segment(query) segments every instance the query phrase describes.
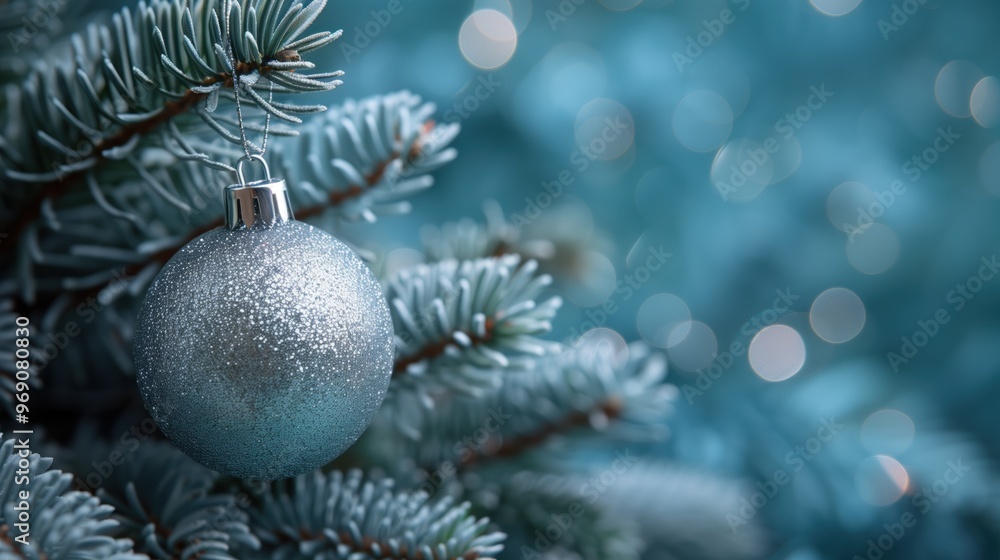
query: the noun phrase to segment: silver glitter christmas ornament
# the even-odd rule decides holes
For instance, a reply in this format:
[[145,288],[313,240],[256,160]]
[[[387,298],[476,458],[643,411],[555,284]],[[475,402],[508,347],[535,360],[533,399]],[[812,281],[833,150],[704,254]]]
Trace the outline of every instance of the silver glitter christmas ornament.
[[356,440],[370,422],[383,400],[391,376],[394,348],[392,322],[378,282],[362,261],[344,244],[323,231],[292,219],[284,181],[269,179],[245,183],[240,172],[240,184],[226,188],[226,227],[215,228],[186,245],[167,263],[151,285],[139,315],[135,339],[135,358],[139,386],[146,406],[156,423],[177,447],[201,463],[224,474],[251,479],[289,478],[326,464]]

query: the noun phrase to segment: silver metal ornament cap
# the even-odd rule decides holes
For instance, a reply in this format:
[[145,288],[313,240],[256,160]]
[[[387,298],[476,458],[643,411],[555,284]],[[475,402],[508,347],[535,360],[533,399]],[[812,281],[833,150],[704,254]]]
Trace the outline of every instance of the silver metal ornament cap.
[[[262,156],[256,154],[241,158],[237,164],[236,171],[239,183],[226,187],[224,195],[226,225],[231,231],[242,227],[251,228],[257,226],[268,227],[294,220],[286,184],[283,179],[272,179],[266,162]],[[246,182],[242,166],[249,161],[257,161],[263,166],[265,179],[250,182]]]

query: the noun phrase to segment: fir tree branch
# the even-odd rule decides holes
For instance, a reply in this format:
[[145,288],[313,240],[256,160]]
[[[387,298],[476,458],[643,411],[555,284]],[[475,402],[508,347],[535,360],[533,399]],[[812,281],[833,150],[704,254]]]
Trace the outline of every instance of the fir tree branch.
[[[661,460],[651,459],[634,464],[604,492],[599,503],[605,514],[612,518],[628,518],[634,521],[638,534],[648,547],[647,553],[667,557],[688,558],[704,560],[731,560],[759,558],[768,550],[767,537],[763,524],[757,519],[747,521],[735,531],[727,516],[739,511],[741,498],[752,492],[742,484],[708,473],[700,472]],[[563,477],[559,480],[538,481],[550,488],[560,488],[563,494],[577,496],[580,488],[600,473],[592,471]]]
[[[57,470],[48,470],[53,460],[34,453],[27,456],[28,466],[24,483],[14,483],[22,478],[18,474],[23,458],[15,447],[16,439],[7,439],[0,446],[0,538],[0,557],[33,560],[142,560],[147,557],[132,552],[133,541],[111,537],[119,525],[111,516],[113,508],[87,493],[69,490],[72,476]],[[30,516],[30,534],[26,545],[16,539],[25,532],[17,528],[19,510],[14,508],[22,501],[20,492],[27,490]]]
[[[119,276],[147,278],[150,267],[162,266],[182,245],[222,223],[221,187],[233,179],[193,161],[178,161],[168,154],[148,172],[151,178],[186,201],[193,211],[172,213],[148,201],[142,181],[123,182],[88,207],[54,211],[52,221],[20,241],[18,266],[5,272],[21,277],[19,282],[0,283],[0,295],[20,295],[22,311],[50,306],[57,294],[72,293],[79,302],[95,296],[102,287],[99,283],[79,284],[76,278],[118,270]],[[400,212],[409,209],[400,199],[416,192],[407,185],[429,186],[433,181],[427,173],[455,157],[455,151],[447,146],[458,130],[454,125],[436,125],[429,119],[433,106],[406,92],[349,102],[307,122],[302,135],[290,139],[266,154],[274,176],[287,178],[297,219],[316,218],[329,211],[343,218]],[[85,245],[102,246],[102,259],[77,259],[74,254]],[[73,268],[50,268],[46,263],[65,262],[73,260]],[[375,121],[376,127],[357,129],[352,121]],[[129,286],[129,292],[140,295],[145,285]],[[389,147],[383,152],[364,148],[364,144]],[[99,220],[95,214],[110,213],[113,220]],[[360,175],[366,177],[360,185],[352,182]],[[41,255],[30,247],[43,247]],[[39,293],[39,300],[32,304],[34,293]],[[91,192],[102,193],[95,185]],[[52,274],[51,280],[42,274]]]
[[624,405],[619,397],[612,397],[594,404],[590,410],[572,411],[560,419],[553,419],[551,423],[539,426],[536,431],[519,435],[506,440],[497,434],[474,449],[470,448],[468,453],[461,457],[458,466],[460,470],[472,468],[486,462],[518,457],[546,444],[556,438],[567,435],[580,428],[592,427],[595,418],[600,418],[604,421],[613,422],[619,419],[623,411]]
[[[433,401],[424,408],[412,408],[406,400],[384,407],[370,437],[395,442],[384,450],[391,454],[403,453],[423,469],[435,470],[444,462],[454,463],[460,471],[489,464],[503,464],[546,456],[542,452],[567,439],[599,434],[624,440],[662,439],[666,434],[665,420],[677,395],[677,387],[662,382],[667,370],[665,357],[642,343],[628,345],[628,356],[624,360],[620,350],[606,345],[568,349],[561,353],[536,359],[522,371],[508,369],[502,377],[502,386],[495,391],[472,396],[453,395]],[[382,464],[391,469],[394,459],[387,456]]]
[[430,225],[424,227],[421,232],[422,249],[430,262],[434,262],[451,259],[462,260],[502,256],[506,254],[521,254],[527,259],[541,260],[545,255],[529,254],[519,250],[520,231],[508,221],[501,206],[495,200],[487,200],[483,206],[485,223],[480,223],[468,218],[438,226]]
[[[608,558],[627,560],[638,560],[646,547],[632,516],[609,512],[603,502],[595,502],[580,493],[589,481],[577,475],[565,473],[541,473],[530,471],[520,471],[492,485],[498,495],[497,505],[489,508],[508,526],[517,527],[524,543],[519,551],[523,559],[566,550],[568,556],[588,560],[600,560]],[[552,540],[545,534],[554,519],[565,519],[564,515],[572,521]],[[539,539],[538,534],[545,536],[549,543]]]
[[[22,238],[6,237],[0,243],[16,245],[18,255],[12,266],[0,269],[0,300],[14,301],[8,319],[12,321],[17,314],[30,316],[36,334],[63,332],[65,321],[74,321],[82,332],[45,367],[45,377],[52,388],[76,403],[108,402],[74,398],[83,381],[104,389],[119,387],[128,380],[120,374],[132,372],[130,343],[137,303],[160,267],[185,243],[210,227],[221,223],[221,186],[233,182],[230,176],[193,161],[182,161],[161,150],[149,163],[148,173],[164,187],[189,202],[193,212],[185,213],[152,200],[143,178],[120,182],[95,200],[89,193],[74,194],[75,207],[50,209]],[[266,155],[276,177],[289,170],[288,185],[297,217],[328,218],[349,218],[366,208],[374,215],[393,212],[414,191],[397,188],[408,182],[431,183],[430,170],[455,157],[448,145],[458,127],[430,123],[433,107],[408,91],[347,103],[309,121],[300,135],[277,144]],[[353,190],[350,177],[338,171],[347,164],[367,175],[371,169],[386,169],[378,183],[367,186],[363,195],[329,206],[330,193]],[[376,126],[350,135],[347,121],[375,119]],[[383,152],[355,147],[354,143],[386,146],[386,160],[376,160]],[[344,162],[334,169],[330,158],[315,159],[315,155],[333,153]],[[15,372],[6,372],[12,362],[0,364],[0,383]],[[335,137],[338,147],[334,153],[330,144]],[[391,158],[398,153],[412,156]]]
[[[365,192],[377,186],[384,178],[385,169],[394,162],[400,161],[409,162],[421,156],[419,139],[413,145],[409,155],[401,161],[400,154],[393,152],[389,157],[378,165],[376,171],[365,176],[363,184],[351,184],[342,189],[338,189],[331,185],[324,185],[325,189],[330,191],[326,203],[312,204],[294,212],[295,218],[299,220],[305,220],[319,216],[332,209],[336,208],[361,195]],[[193,230],[177,243],[151,254],[147,261],[131,264],[125,267],[125,275],[131,275],[137,273],[151,262],[163,265],[182,247],[210,230],[223,226],[224,218],[217,218],[212,221]],[[433,123],[428,122],[425,126],[425,130],[433,130]],[[284,161],[278,168],[282,165],[290,165]],[[272,161],[277,158],[272,156]]]
[[447,338],[434,342],[430,342],[420,348],[415,352],[408,356],[401,357],[395,361],[392,376],[398,377],[406,373],[410,366],[426,361],[432,360],[444,354],[454,344],[452,340],[456,335],[468,339],[467,348],[474,348],[492,341],[496,331],[496,319],[492,317],[486,317],[480,333],[469,330],[460,330],[453,334],[451,338]]
[[[89,26],[86,32],[72,36],[71,46],[51,55],[69,57],[73,64],[44,63],[27,77],[8,108],[29,126],[7,129],[9,140],[0,151],[0,171],[11,185],[4,193],[16,218],[12,234],[20,237],[39,216],[43,201],[50,204],[70,192],[82,176],[102,170],[105,163],[132,160],[126,156],[157,142],[153,131],[183,115],[196,111],[201,118],[213,123],[220,89],[240,89],[248,106],[256,106],[277,117],[298,122],[289,112],[313,112],[322,108],[266,102],[254,91],[280,79],[282,91],[292,92],[331,89],[339,85],[338,72],[305,76],[292,72],[313,66],[299,55],[329,43],[339,35],[325,32],[297,41],[325,4],[325,0],[315,0],[307,5],[293,3],[281,16],[280,7],[267,0],[245,0],[220,4],[212,0],[194,0],[190,7],[176,0],[150,0],[149,4],[140,4],[134,15],[127,8],[114,15],[110,24]],[[190,157],[224,167],[204,153],[190,153]],[[110,173],[101,171],[98,184]]]
[[[79,437],[72,453],[60,458],[75,466],[76,472],[92,472],[95,464],[108,461],[113,451],[125,459],[106,476],[102,476],[96,493],[101,500],[114,506],[116,510],[115,518],[121,522],[118,534],[135,540],[137,550],[159,560],[209,557],[221,560],[237,560],[232,551],[238,546],[249,551],[260,546],[258,539],[250,532],[244,507],[249,505],[249,498],[241,505],[233,495],[211,493],[219,474],[195,462],[168,443],[150,440],[140,443],[132,437],[135,447],[131,449],[100,443],[95,445],[95,434]],[[80,482],[90,484],[87,479]]]
[[335,471],[325,475],[317,471],[303,475],[291,481],[272,484],[257,507],[251,510],[252,527],[264,544],[259,554],[248,553],[250,558],[337,558],[418,560],[486,560],[502,550],[505,535],[488,529],[488,519],[476,519],[468,513],[469,503],[455,505],[449,497],[431,502],[424,493],[394,492],[392,479],[366,480],[359,470],[346,473]]
[[430,380],[436,374],[443,382],[457,382],[453,374],[473,380],[452,366],[466,365],[488,370],[510,366],[510,357],[525,355],[540,356],[554,350],[554,345],[536,338],[549,330],[551,320],[562,301],[556,296],[539,303],[534,300],[552,280],[546,275],[535,275],[537,262],[523,262],[515,254],[499,258],[459,262],[452,260],[405,269],[387,282],[386,297],[390,304],[397,340],[396,377],[408,372]]
[[460,130],[458,125],[436,123],[431,119],[435,107],[406,90],[394,94],[347,101],[341,106],[331,108],[316,124],[303,131],[301,142],[278,145],[271,160],[274,171],[305,194],[306,206],[296,210],[296,218],[304,219],[319,215],[329,207],[337,207],[337,216],[350,220],[375,221],[377,216],[409,212],[410,204],[402,199],[429,188],[433,183],[430,172],[455,159],[456,151],[448,146]]
[[[91,173],[105,163],[111,161],[117,161],[119,157],[112,157],[114,150],[132,144],[140,137],[150,134],[159,127],[190,110],[204,101],[209,94],[204,92],[188,89],[176,100],[166,100],[160,109],[152,112],[147,118],[131,121],[117,130],[113,135],[98,139],[89,149],[95,153],[86,166],[64,166],[52,176],[52,180],[35,184],[35,200],[29,204],[31,211],[24,212],[14,224],[12,230],[16,236],[22,233],[29,224],[38,218],[41,202],[46,199],[53,201],[63,196],[77,185],[78,181],[86,174]],[[275,67],[259,63],[239,63],[236,67],[236,75],[258,73],[265,77],[271,72],[275,71]],[[201,80],[201,87],[220,86],[227,88],[233,88],[234,77],[232,73],[221,73]],[[10,180],[27,179],[27,175],[11,171],[6,174]]]
[[607,241],[600,235],[581,236],[576,224],[588,218],[579,214],[579,208],[571,206],[551,208],[541,217],[529,223],[513,223],[496,201],[489,200],[484,203],[485,222],[480,222],[467,218],[437,226],[426,226],[421,233],[422,251],[430,262],[452,259],[465,260],[514,254],[520,255],[523,259],[539,261],[541,271],[552,275],[558,285],[577,284],[592,271],[588,264],[588,254],[610,249]]

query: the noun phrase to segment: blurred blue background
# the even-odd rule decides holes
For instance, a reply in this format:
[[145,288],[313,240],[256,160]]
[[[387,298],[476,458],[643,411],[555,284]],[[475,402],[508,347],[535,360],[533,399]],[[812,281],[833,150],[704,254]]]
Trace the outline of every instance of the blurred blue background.
[[554,331],[559,339],[582,336],[611,345],[642,338],[666,350],[681,397],[668,445],[649,450],[690,466],[744,481],[746,505],[727,519],[737,533],[745,522],[762,524],[769,534],[767,558],[997,558],[1000,554],[996,421],[1000,279],[994,280],[1000,228],[1000,58],[1000,5],[991,1],[761,0],[488,0],[473,2],[390,0],[332,4],[319,27],[345,29],[329,64],[346,71],[345,83],[328,102],[407,88],[438,104],[438,119],[462,123],[458,160],[438,173],[436,187],[413,199],[414,213],[363,231],[386,249],[420,249],[414,235],[423,224],[482,217],[482,201],[493,198],[527,237],[543,237],[577,249],[556,287],[568,300]]

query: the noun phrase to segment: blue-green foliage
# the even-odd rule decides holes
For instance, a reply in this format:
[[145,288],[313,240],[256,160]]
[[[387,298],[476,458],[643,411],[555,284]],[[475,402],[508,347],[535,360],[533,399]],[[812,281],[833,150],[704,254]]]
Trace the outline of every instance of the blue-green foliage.
[[[506,220],[497,205],[489,205],[485,227],[469,221],[424,231],[426,263],[398,270],[383,280],[397,335],[397,360],[389,396],[371,430],[338,464],[289,480],[259,486],[223,478],[153,437],[124,452],[90,432],[54,454],[87,492],[69,490],[73,476],[46,470],[52,460],[31,456],[33,545],[16,553],[30,559],[121,560],[134,558],[224,560],[249,558],[471,560],[523,554],[505,541],[524,542],[577,499],[564,485],[533,481],[578,481],[590,468],[560,453],[586,454],[615,442],[661,442],[678,390],[666,380],[666,357],[642,343],[626,345],[618,338],[592,339],[570,349],[550,339],[562,298],[552,292],[560,256],[579,274],[578,257],[593,248],[538,227],[528,234]],[[220,193],[243,150],[234,108],[238,93],[255,152],[265,125],[273,136],[265,156],[273,176],[286,178],[297,215],[380,252],[385,250],[344,224],[409,212],[410,198],[432,186],[431,172],[453,160],[459,124],[434,122],[434,105],[407,91],[339,102],[333,107],[289,103],[292,94],[328,92],[340,84],[340,71],[313,71],[315,51],[338,38],[340,32],[312,31],[326,0],[147,0],[78,24],[79,32],[51,45],[39,44],[32,64],[0,66],[5,88],[0,107],[6,114],[0,137],[0,231],[11,233],[0,241],[0,343],[20,315],[32,319],[32,399],[71,416],[100,413],[126,420],[133,411],[121,403],[135,396],[130,347],[137,303],[163,263],[181,246],[221,220]],[[638,557],[662,528],[633,526],[627,510],[612,514],[590,502],[574,526],[552,549],[589,560]],[[0,503],[8,537],[14,535],[13,442],[0,447]],[[13,378],[9,356],[0,353],[4,414],[11,414]],[[26,8],[22,1],[0,4],[0,29]],[[700,540],[716,539],[719,520],[694,520]],[[667,502],[677,487],[648,485],[647,497],[655,503]],[[731,537],[736,544],[704,556],[723,558],[740,547],[744,537]],[[706,491],[687,500],[714,500],[719,494]],[[437,476],[449,463],[456,473]],[[485,441],[478,435],[496,422]]]
[[30,560],[140,560],[145,557],[132,552],[132,540],[111,537],[119,528],[119,523],[111,516],[114,509],[88,493],[70,490],[72,475],[56,470],[49,470],[53,460],[34,453],[23,455],[24,447],[17,448],[18,439],[6,439],[0,447],[0,538],[0,558],[24,558]]
[[254,557],[281,559],[345,559],[378,558],[458,560],[464,558],[492,559],[502,548],[503,534],[489,529],[488,519],[477,519],[469,513],[469,503],[456,504],[448,497],[430,502],[426,494],[393,490],[393,480],[384,478],[366,479],[358,469],[347,472],[310,473],[286,482],[274,483],[265,490],[257,506],[251,510],[252,527],[263,543],[262,551]]

